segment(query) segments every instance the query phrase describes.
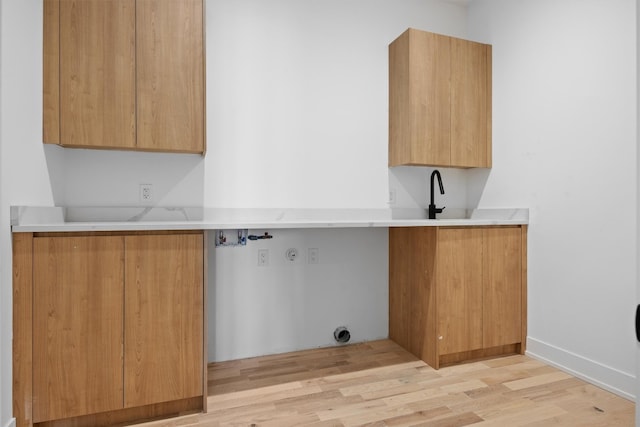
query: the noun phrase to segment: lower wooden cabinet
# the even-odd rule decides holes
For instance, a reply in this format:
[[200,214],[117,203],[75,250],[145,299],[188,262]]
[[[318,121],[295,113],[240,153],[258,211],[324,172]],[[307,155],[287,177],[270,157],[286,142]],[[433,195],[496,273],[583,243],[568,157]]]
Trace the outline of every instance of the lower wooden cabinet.
[[126,236],[125,241],[126,252],[125,269],[126,273],[124,305],[125,330],[124,339],[124,407],[133,407],[203,395],[203,235],[162,235],[157,236]]
[[[204,270],[205,266],[204,233],[199,231],[125,234],[92,233],[14,234],[14,292],[32,293],[32,307],[26,307],[27,300],[18,298],[18,314],[31,308],[31,328],[15,324],[23,351],[14,349],[14,365],[18,356],[18,375],[28,371],[27,365],[28,341],[32,338],[31,392],[25,387],[16,389],[14,380],[14,411],[19,425],[108,425],[188,411],[204,409],[206,378],[204,347]],[[21,381],[30,380],[26,372]]]
[[124,241],[122,237],[101,236],[97,237],[36,237],[33,241],[33,421],[38,422],[73,417],[122,408],[123,382],[123,370],[122,347],[124,327],[123,309],[124,297]]
[[443,365],[495,355],[524,352],[526,339],[526,226],[504,227],[420,227],[392,228],[389,232],[389,260],[390,264],[389,299],[389,337],[436,369]]

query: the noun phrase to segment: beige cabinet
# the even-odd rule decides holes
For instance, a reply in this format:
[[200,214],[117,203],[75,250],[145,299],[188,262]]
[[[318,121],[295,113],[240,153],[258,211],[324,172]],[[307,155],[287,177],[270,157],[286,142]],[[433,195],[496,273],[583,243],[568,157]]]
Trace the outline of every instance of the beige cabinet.
[[502,354],[524,352],[526,336],[526,227],[513,226],[509,227],[466,227],[462,228],[430,227],[392,228],[389,233],[390,252],[389,257],[390,338],[435,368],[457,362]]
[[408,165],[419,165],[457,167],[491,167],[491,125],[492,97],[491,46],[474,42],[413,29],[409,29],[389,45],[389,166]]
[[204,81],[204,17],[202,0],[44,0],[44,64],[43,97],[44,142],[73,147],[200,153],[205,152]]
[[[73,233],[32,235],[32,324],[30,330],[18,331],[18,341],[29,341],[29,331],[32,336],[32,396],[27,391],[15,401],[32,402],[32,423],[62,419],[62,425],[105,425],[204,408],[206,377],[204,349],[204,236],[202,232],[154,233],[133,234]],[[18,269],[26,289],[28,271]],[[30,409],[26,404],[14,413],[21,415]],[[20,426],[32,424],[17,416]],[[20,358],[18,368],[26,361]]]

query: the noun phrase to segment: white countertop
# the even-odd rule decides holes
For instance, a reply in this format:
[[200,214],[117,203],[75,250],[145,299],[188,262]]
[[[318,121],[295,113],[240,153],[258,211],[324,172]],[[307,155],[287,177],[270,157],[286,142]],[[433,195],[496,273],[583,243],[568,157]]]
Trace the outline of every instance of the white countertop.
[[305,228],[329,228],[451,226],[517,225],[528,224],[528,209],[450,209],[439,215],[437,220],[426,220],[426,212],[422,209],[240,209],[214,208],[166,207],[32,207],[18,206],[11,208],[11,224],[13,232],[59,232],[114,231],[190,230]]

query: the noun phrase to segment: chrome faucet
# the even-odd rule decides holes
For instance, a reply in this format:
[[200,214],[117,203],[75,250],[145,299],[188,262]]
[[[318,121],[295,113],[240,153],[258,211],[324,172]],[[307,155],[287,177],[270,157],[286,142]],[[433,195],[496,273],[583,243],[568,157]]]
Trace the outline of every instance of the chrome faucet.
[[445,194],[445,193],[440,173],[438,170],[434,170],[431,175],[430,182],[430,204],[428,208],[428,219],[436,219],[436,214],[441,212],[446,208],[444,207],[438,209],[434,203],[434,177],[437,177],[440,189],[440,194]]

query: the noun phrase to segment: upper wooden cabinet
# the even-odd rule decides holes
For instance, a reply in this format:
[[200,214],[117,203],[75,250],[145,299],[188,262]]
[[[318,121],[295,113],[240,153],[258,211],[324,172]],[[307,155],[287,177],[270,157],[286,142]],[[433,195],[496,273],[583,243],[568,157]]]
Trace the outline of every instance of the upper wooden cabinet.
[[73,147],[195,153],[205,153],[204,5],[202,0],[44,0],[44,63],[43,96],[44,142]]
[[491,167],[491,95],[492,89],[491,46],[414,29],[409,29],[389,45],[389,166],[410,165],[420,165],[454,167]]

